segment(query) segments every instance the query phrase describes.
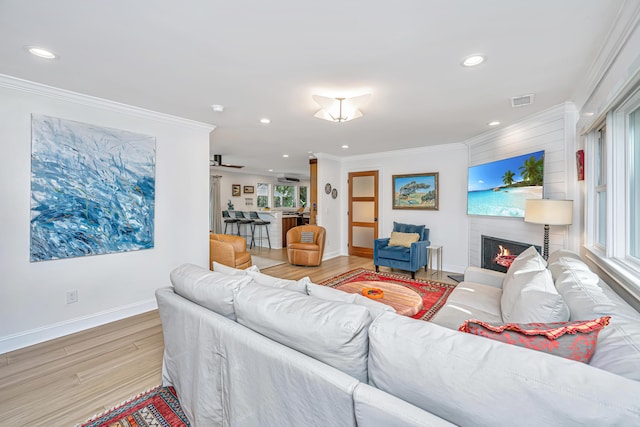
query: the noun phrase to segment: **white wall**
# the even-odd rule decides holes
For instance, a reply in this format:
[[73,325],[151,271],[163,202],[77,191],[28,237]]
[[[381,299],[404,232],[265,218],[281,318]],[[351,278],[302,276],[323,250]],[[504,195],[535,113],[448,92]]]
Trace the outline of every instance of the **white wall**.
[[[2,205],[0,212],[0,293],[0,353],[156,308],[154,292],[157,288],[169,285],[169,272],[181,263],[189,262],[204,266],[208,264],[208,163],[210,126],[23,81],[0,75],[0,141],[3,155],[0,159],[0,190]],[[30,116],[35,113],[156,136],[155,248],[149,250],[30,263],[29,259],[30,229],[30,176],[31,130]],[[66,304],[65,293],[70,290],[78,290],[78,303]]]
[[[325,249],[323,259],[327,259],[342,255],[347,255],[346,240],[345,236],[349,234],[344,221],[346,217],[346,202],[348,195],[348,189],[345,178],[341,172],[341,166],[340,159],[326,154],[319,153],[315,155],[318,159],[317,166],[317,181],[318,185],[317,194],[318,201],[317,224],[326,228]],[[325,193],[324,188],[326,183],[330,183],[332,187],[337,189],[338,197],[334,200],[332,196]]]
[[[342,161],[341,186],[342,190],[340,198],[342,202],[340,215],[341,227],[341,254],[347,254],[348,232],[348,220],[346,216],[346,207],[348,202],[347,179],[350,172],[373,170],[379,170],[379,237],[388,237],[393,229],[393,221],[412,224],[425,224],[430,230],[430,242],[443,245],[443,270],[462,273],[467,265],[468,252],[466,203],[467,171],[467,147],[462,144],[447,144],[408,150],[401,150],[347,158]],[[426,173],[439,172],[439,211],[423,210],[392,210],[393,198],[392,176],[401,174]],[[319,180],[319,186],[323,189],[325,180]],[[323,163],[319,160],[319,170]],[[324,209],[322,203],[319,208]]]
[[[473,166],[542,150],[545,152],[544,186],[543,197],[553,199],[572,199],[576,178],[574,155],[575,151],[575,132],[576,114],[573,104],[567,103],[555,107],[530,117],[506,128],[486,133],[465,142],[469,147],[469,165]],[[526,223],[520,218],[469,216],[469,265],[479,266],[481,262],[481,236],[484,235],[543,246],[544,225]],[[570,245],[570,241],[577,242],[579,238],[570,239],[570,230],[573,236],[580,236],[580,217],[578,209],[574,209],[575,213],[574,225],[570,227],[551,226],[550,231],[550,240],[549,251],[568,247],[576,251],[575,243]]]

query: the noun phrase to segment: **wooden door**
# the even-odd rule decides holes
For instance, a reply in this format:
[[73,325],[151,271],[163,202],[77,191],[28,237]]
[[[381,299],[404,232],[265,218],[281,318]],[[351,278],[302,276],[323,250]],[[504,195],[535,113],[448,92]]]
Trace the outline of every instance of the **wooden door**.
[[349,173],[349,203],[348,207],[349,231],[349,255],[368,257],[373,258],[373,247],[374,241],[378,236],[378,171],[367,171],[365,172],[359,172]]

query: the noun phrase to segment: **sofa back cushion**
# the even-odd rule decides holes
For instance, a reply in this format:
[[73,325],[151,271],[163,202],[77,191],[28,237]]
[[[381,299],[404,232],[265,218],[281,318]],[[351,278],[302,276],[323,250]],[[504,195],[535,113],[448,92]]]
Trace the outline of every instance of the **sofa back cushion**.
[[385,312],[396,312],[396,310],[391,306],[357,294],[342,291],[326,286],[319,285],[312,283],[307,283],[307,291],[308,295],[326,300],[342,302],[360,305],[366,307],[370,312],[372,318],[376,318],[379,315]]
[[236,319],[233,303],[234,295],[241,287],[246,285],[252,281],[251,277],[247,276],[236,276],[223,274],[218,272],[214,272],[192,264],[184,264],[171,271],[170,278],[176,293],[186,298],[219,314],[232,320]]
[[578,426],[591,425],[640,425],[640,383],[590,366],[586,364],[448,329],[429,322],[422,322],[402,316],[383,314],[372,323],[369,330],[369,383],[374,386],[458,425],[538,425]]
[[570,313],[568,308],[554,286],[551,274],[546,268],[546,263],[533,246],[523,252],[514,260],[506,274],[503,283],[503,290],[501,301],[502,318],[505,323],[564,322],[569,320]]
[[227,275],[246,276],[249,271],[259,272],[259,268],[255,265],[253,265],[245,269],[239,269],[232,267],[212,261],[213,271]]
[[282,288],[306,294],[307,292],[307,283],[311,282],[308,276],[298,280],[293,280],[280,278],[272,276],[256,271],[249,271],[248,275],[257,283],[264,286],[268,286],[276,288]]
[[352,304],[329,301],[313,297],[293,291],[249,284],[238,291],[234,303],[238,323],[291,348],[323,362],[352,376],[360,381],[367,382],[368,335],[367,330],[372,320],[368,310],[364,307]]

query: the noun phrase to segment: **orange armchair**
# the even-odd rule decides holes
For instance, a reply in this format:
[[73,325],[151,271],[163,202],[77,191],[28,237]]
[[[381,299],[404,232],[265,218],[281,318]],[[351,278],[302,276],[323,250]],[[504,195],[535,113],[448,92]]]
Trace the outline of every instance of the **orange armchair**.
[[210,260],[209,269],[213,270],[213,261],[238,269],[246,269],[252,265],[251,254],[246,251],[246,240],[242,237],[234,235],[220,234],[211,234],[210,235]]
[[294,265],[311,266],[317,266],[321,264],[325,245],[325,236],[326,232],[324,227],[313,225],[304,225],[291,228],[287,233],[286,237],[287,243],[287,251],[289,263]]

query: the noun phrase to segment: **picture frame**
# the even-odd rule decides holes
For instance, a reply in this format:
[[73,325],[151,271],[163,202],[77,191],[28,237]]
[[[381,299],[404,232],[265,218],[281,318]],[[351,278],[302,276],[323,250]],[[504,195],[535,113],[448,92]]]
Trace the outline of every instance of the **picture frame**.
[[431,173],[426,173],[395,175],[392,176],[393,200],[393,209],[428,210],[439,210],[439,172],[433,172]]
[[254,186],[245,185],[243,188],[243,193],[246,194],[254,194],[255,189]]
[[241,196],[241,185],[237,184],[232,184],[232,196],[236,197],[237,196]]

